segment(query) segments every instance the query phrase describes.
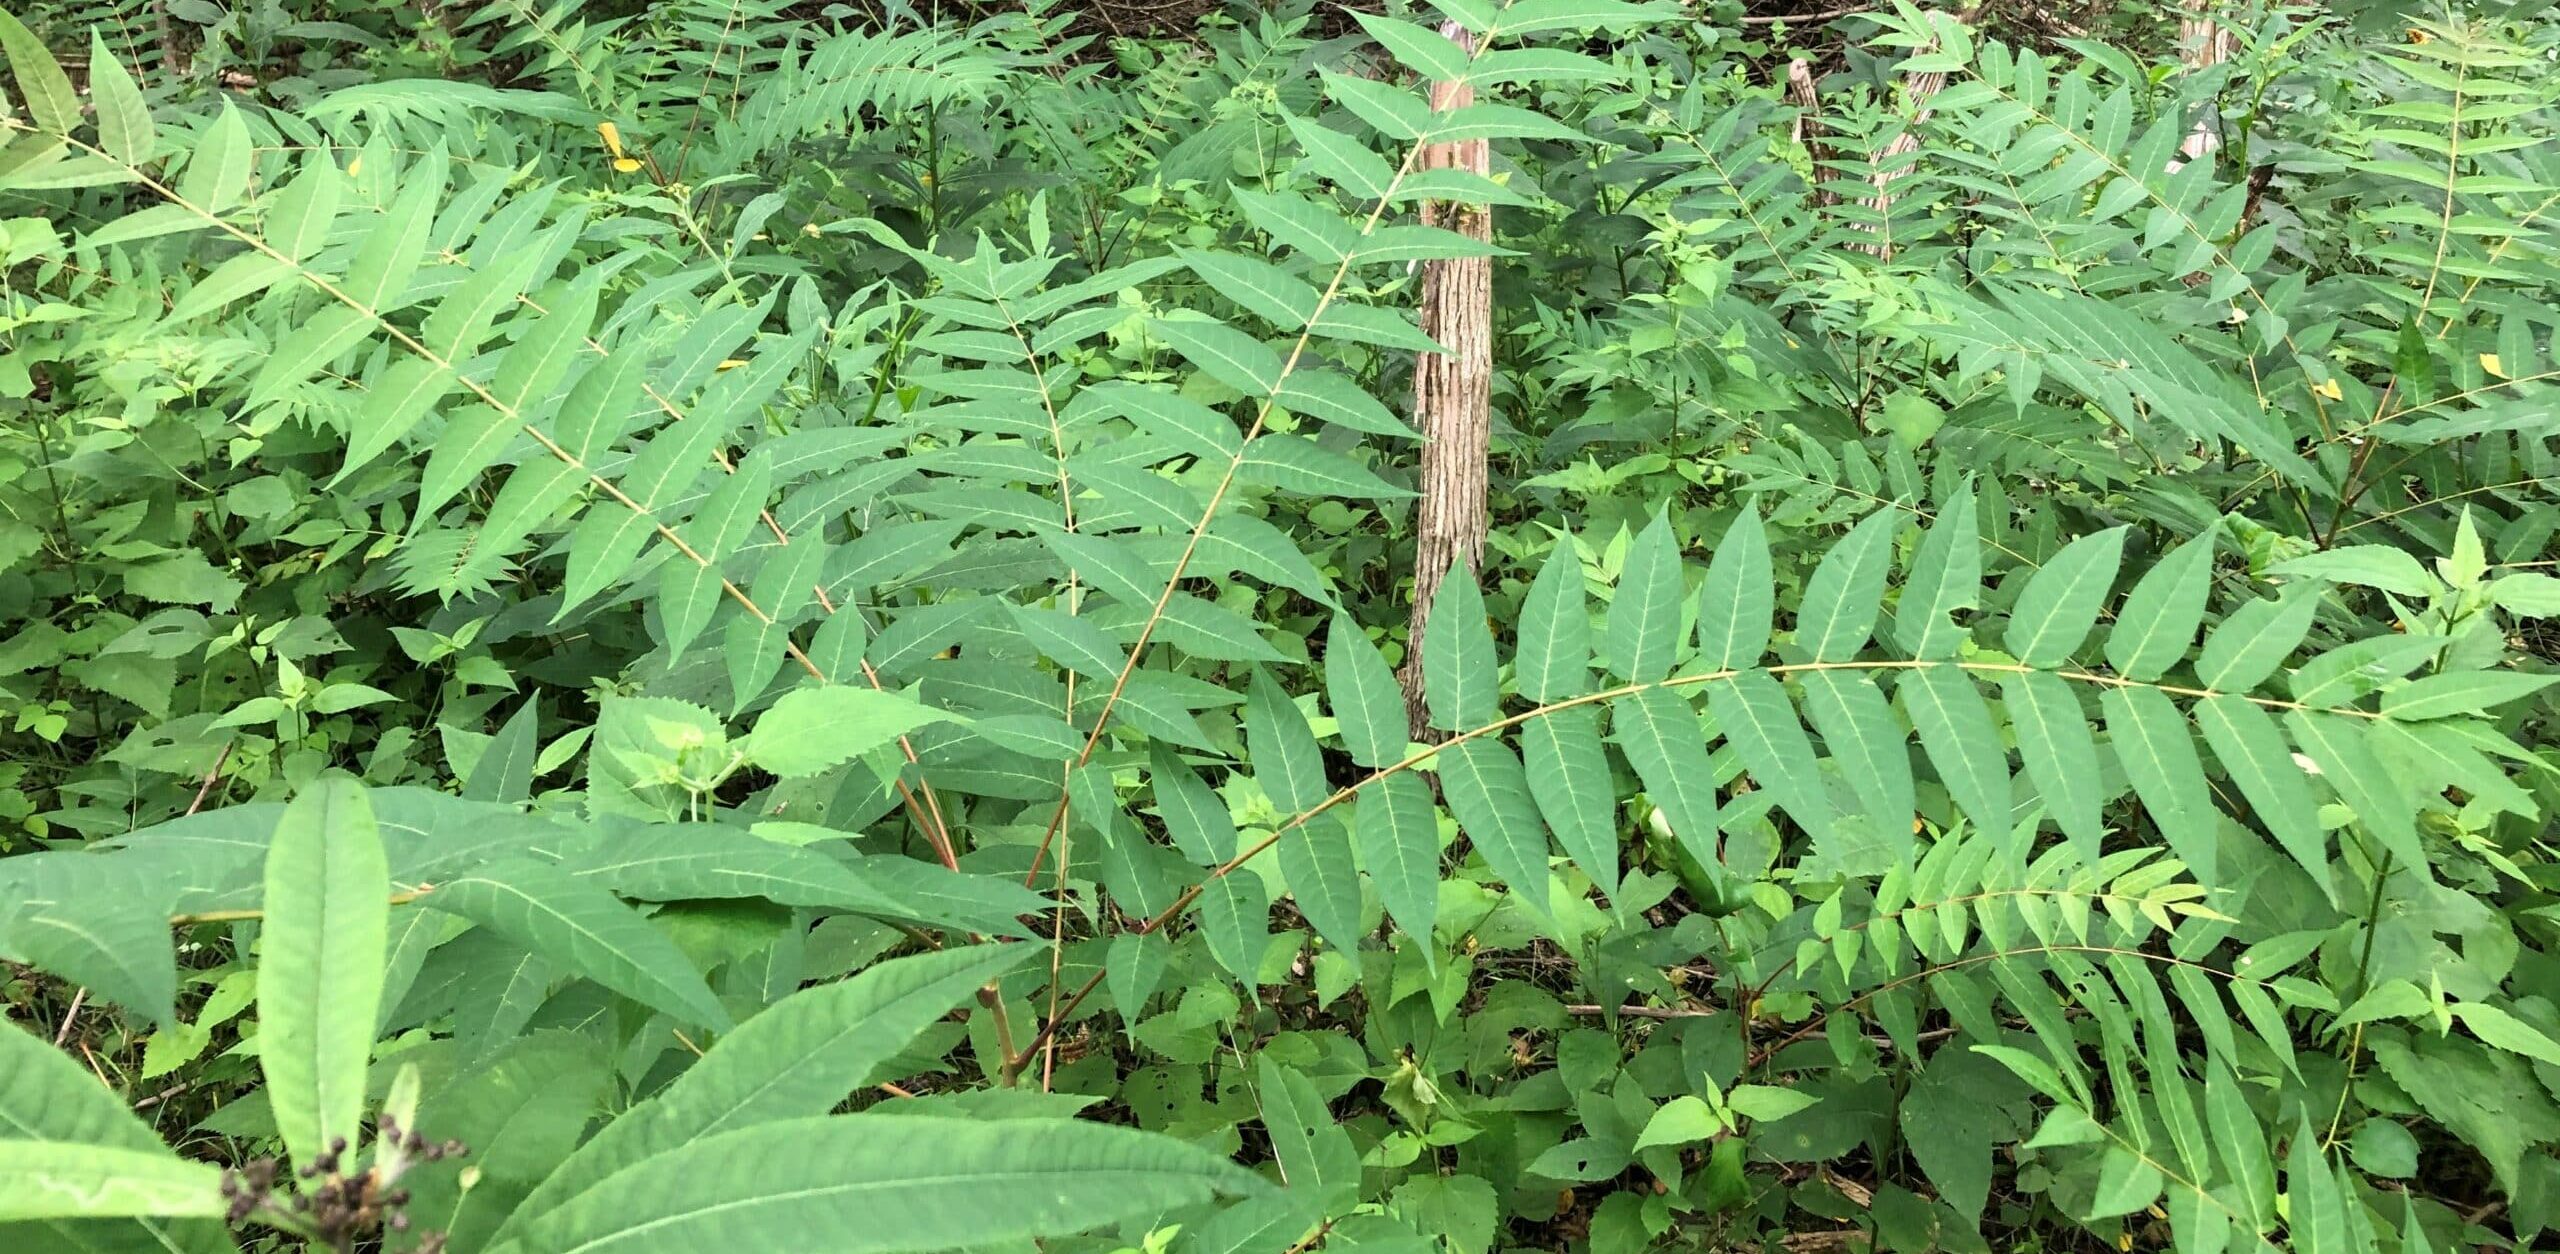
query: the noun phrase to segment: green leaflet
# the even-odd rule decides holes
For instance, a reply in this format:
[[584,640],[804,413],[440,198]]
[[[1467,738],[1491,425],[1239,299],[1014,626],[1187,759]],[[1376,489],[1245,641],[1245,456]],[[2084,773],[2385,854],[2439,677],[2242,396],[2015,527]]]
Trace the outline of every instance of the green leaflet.
[[1429,788],[1416,776],[1409,772],[1382,777],[1363,792],[1354,826],[1363,862],[1387,912],[1407,933],[1428,942],[1437,916],[1441,858],[1438,816]]
[[1966,818],[1984,832],[2005,837],[2011,821],[2012,793],[2006,758],[1987,704],[1969,676],[1953,666],[1932,666],[1904,673],[1896,691],[1931,763]]
[[1324,657],[1328,699],[1345,745],[1355,764],[1379,769],[1396,764],[1406,753],[1408,727],[1401,691],[1382,654],[1353,619],[1339,614],[1331,620]]
[[1300,1073],[1275,1062],[1267,1054],[1257,1059],[1256,1079],[1261,1118],[1268,1133],[1285,1184],[1293,1191],[1304,1191],[1329,1209],[1350,1204],[1358,1195],[1361,1176],[1360,1159],[1347,1133],[1329,1112],[1313,1085]]
[[1882,602],[1894,535],[1900,530],[1901,514],[1894,509],[1873,512],[1826,553],[1807,582],[1796,619],[1796,645],[1816,661],[1846,661],[1867,644]]
[[1905,733],[1871,676],[1841,671],[1807,671],[1796,676],[1805,694],[1804,715],[1823,740],[1828,756],[1838,760],[1875,836],[1908,855],[1917,800]]
[[2125,678],[2144,682],[2155,680],[2188,652],[2208,598],[2217,528],[2210,528],[2168,552],[2133,587],[2120,608],[2105,650],[2108,663]]
[[18,1221],[87,1218],[212,1218],[221,1216],[229,1202],[219,1191],[221,1172],[211,1165],[187,1161],[164,1149],[135,1149],[23,1139],[0,1139],[0,1225]]
[[1272,801],[1286,813],[1303,813],[1319,803],[1330,793],[1319,748],[1303,713],[1263,670],[1255,670],[1245,713],[1251,756],[1255,764],[1255,778]]
[[1699,864],[1712,869],[1720,865],[1715,772],[1707,754],[1698,713],[1674,693],[1661,688],[1650,688],[1611,703],[1613,735],[1626,753],[1653,804],[1663,811],[1677,840]]
[[1253,398],[1271,397],[1287,372],[1280,356],[1267,346],[1221,323],[1204,319],[1165,320],[1151,323],[1149,329],[1204,372],[1225,385]]
[[2209,688],[2223,692],[2247,692],[2258,688],[2301,643],[2318,610],[2319,598],[2295,588],[2276,599],[2253,599],[2234,611],[2209,632],[2195,663],[2198,680]]
[[1799,825],[1818,840],[1827,837],[1832,817],[1811,742],[1781,684],[1765,671],[1753,669],[1708,686],[1709,709],[1725,738],[1735,746],[1756,782],[1770,791]]
[[1489,724],[1497,715],[1498,697],[1494,649],[1482,602],[1471,572],[1461,559],[1455,561],[1432,601],[1422,657],[1425,696],[1432,726],[1451,732]]
[[1035,951],[1029,946],[971,946],[882,962],[845,981],[802,990],[747,1020],[657,1096],[616,1118],[546,1177],[506,1220],[496,1240],[536,1227],[546,1215],[620,1171],[722,1132],[824,1112],[867,1083],[922,1031]]
[[1678,549],[1667,516],[1658,515],[1635,539],[1609,612],[1606,638],[1611,671],[1630,682],[1656,682],[1669,673],[1679,638],[1679,618],[1685,589]]
[[1156,749],[1150,770],[1159,812],[1176,846],[1198,865],[1217,865],[1234,857],[1239,839],[1225,803],[1187,766],[1161,746]]
[[731,1019],[675,944],[603,888],[578,879],[549,864],[519,858],[438,885],[426,900],[438,909],[461,915],[559,963],[565,968],[687,1023],[726,1030]]
[[355,1143],[364,1106],[365,1080],[384,980],[391,881],[367,791],[352,779],[334,775],[322,777],[287,806],[266,856],[262,958],[258,976],[259,1058],[280,1133],[297,1164],[309,1165],[339,1141]]
[[1613,898],[1618,894],[1619,860],[1616,783],[1603,747],[1597,710],[1587,706],[1556,710],[1530,719],[1521,726],[1519,741],[1529,788],[1542,816],[1567,854],[1588,874],[1599,889]]
[[1297,907],[1320,937],[1343,953],[1357,953],[1363,930],[1361,923],[1361,894],[1349,833],[1329,816],[1316,816],[1279,834],[1276,858]]
[[[158,1157],[167,1155],[158,1138],[117,1094],[103,1086],[79,1061],[27,1030],[13,1025],[0,1028],[0,1140],[101,1147]],[[49,1239],[69,1245],[84,1238],[119,1248],[139,1245],[186,1252],[231,1248],[219,1226],[206,1221],[173,1223],[144,1216],[125,1223],[90,1222],[73,1229],[48,1222]],[[0,1225],[0,1236],[15,1240],[39,1239]],[[10,1181],[12,1191],[33,1185],[26,1181]]]
[[2200,884],[2217,885],[2219,832],[2201,762],[2188,733],[2187,721],[2164,693],[2149,687],[2109,687],[2100,696],[2113,749],[2157,827]]
[[1213,877],[1204,884],[1197,904],[1200,929],[1206,938],[1210,954],[1226,972],[1249,989],[1253,988],[1269,938],[1267,924],[1271,902],[1262,878],[1253,871],[1240,869]]
[[846,1254],[939,1250],[1075,1232],[1126,1217],[1205,1201],[1215,1193],[1252,1193],[1261,1183],[1229,1162],[1172,1138],[1077,1121],[1014,1122],[919,1116],[850,1115],[774,1121],[698,1139],[646,1159],[569,1198],[500,1249],[568,1254],[635,1254],[725,1246],[746,1249],[782,1249],[807,1232],[822,1231]]
[[1927,529],[1916,552],[1893,620],[1896,646],[1913,658],[1953,657],[1969,633],[1951,620],[1951,615],[1980,605],[1981,549],[1976,520],[1976,496],[1969,482]]
[[795,688],[762,714],[743,748],[759,767],[783,776],[810,775],[889,746],[902,735],[933,723],[957,721],[955,716],[931,709],[895,693],[845,686]]
[[2018,597],[2005,637],[2009,651],[2025,665],[2041,668],[2057,667],[2068,661],[2091,629],[2117,574],[2127,529],[2119,527],[2075,539],[2037,570]]
[[1492,738],[1478,738],[1455,745],[1441,755],[1441,777],[1450,808],[1485,863],[1514,890],[1514,898],[1536,917],[1548,914],[1548,837],[1520,762],[1507,747]]
[[2215,696],[2196,703],[2194,718],[2220,762],[2261,823],[2326,892],[2335,892],[2329,872],[2328,839],[2316,819],[2316,801],[2302,768],[2296,763],[2273,717],[2260,707],[2236,696]]
[[2100,823],[2099,764],[2094,739],[2078,699],[2066,683],[2049,673],[2037,671],[2003,678],[2004,707],[2014,727],[2024,769],[2057,826],[2064,832],[2086,866],[2099,866],[2104,831]]
[[2284,721],[2302,751],[2315,762],[2324,781],[2356,812],[2361,825],[2401,867],[2423,881],[2432,879],[2414,821],[2415,801],[2402,793],[2396,781],[2365,746],[2363,721],[2332,714],[2296,710],[2287,712]]
[[1699,664],[1713,671],[1731,670],[1759,663],[1769,644],[1774,612],[1774,591],[1770,552],[1766,534],[1756,509],[1747,506],[1718,543],[1701,593],[1698,614]]
[[1541,566],[1523,606],[1515,664],[1515,685],[1522,696],[1536,702],[1551,702],[1585,693],[1589,687],[1589,628],[1582,565],[1570,536],[1559,539]]

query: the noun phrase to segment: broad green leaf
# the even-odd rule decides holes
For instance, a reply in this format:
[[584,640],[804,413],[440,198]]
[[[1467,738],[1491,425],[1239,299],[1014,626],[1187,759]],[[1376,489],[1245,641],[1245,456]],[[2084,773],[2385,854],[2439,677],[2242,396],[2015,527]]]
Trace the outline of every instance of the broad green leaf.
[[2164,1181],[2164,1173],[2158,1165],[2125,1146],[2111,1143],[2101,1152],[2095,1191],[2089,1203],[2088,1219],[2102,1219],[2142,1210],[2159,1197]]
[[1238,837],[1226,804],[1191,769],[1162,746],[1158,746],[1149,771],[1160,814],[1176,847],[1197,864],[1205,866],[1224,863],[1236,854]]
[[1466,78],[1470,60],[1469,50],[1430,29],[1407,20],[1363,13],[1353,14],[1364,30],[1407,68],[1426,79],[1457,81]]
[[1954,614],[1977,607],[1980,602],[1981,548],[1976,519],[1976,496],[1969,482],[1931,523],[1917,549],[1894,618],[1895,644],[1912,658],[1953,658],[1969,632],[1951,619]]
[[1728,1130],[1727,1124],[1701,1097],[1681,1094],[1654,1111],[1634,1143],[1633,1148],[1639,1150],[1660,1146],[1677,1146],[1710,1139]]
[[1604,893],[1616,897],[1619,887],[1619,842],[1615,780],[1602,744],[1597,711],[1586,706],[1557,710],[1529,719],[1520,730],[1520,746],[1533,798],[1560,845]]
[[1344,954],[1357,954],[1364,933],[1361,924],[1361,892],[1349,832],[1328,815],[1318,815],[1279,834],[1275,856],[1298,909],[1320,937]]
[[2024,771],[2043,801],[2046,810],[2073,845],[2085,867],[2098,867],[2105,833],[2100,820],[2100,768],[2093,735],[2078,699],[2065,681],[2049,673],[2038,671],[2004,677],[2002,682],[2004,705],[2014,728]]
[[1300,493],[1365,500],[1400,499],[1414,495],[1411,491],[1391,484],[1357,461],[1298,435],[1264,433],[1247,445],[1238,463],[1238,473],[1250,481]]
[[1917,805],[1906,734],[1871,677],[1851,672],[1826,670],[1801,672],[1797,676],[1805,694],[1804,711],[1806,719],[1822,738],[1828,754],[1837,761],[1877,838],[1908,855]]
[[1634,540],[1608,614],[1607,645],[1611,669],[1632,683],[1656,682],[1669,673],[1679,638],[1679,621],[1684,589],[1678,545],[1666,515],[1657,515]]
[[1114,682],[1128,663],[1128,652],[1087,617],[1070,614],[1062,609],[1009,606],[1014,623],[1042,654],[1073,673],[1108,684]]
[[95,106],[101,146],[115,160],[137,167],[151,159],[156,133],[149,107],[134,79],[108,48],[102,29],[92,26],[89,63],[90,87]]
[[1252,398],[1266,398],[1273,394],[1287,372],[1281,357],[1265,344],[1219,322],[1203,318],[1158,320],[1149,324],[1149,330],[1214,379]]
[[0,1222],[92,1218],[211,1218],[223,1215],[229,1201],[221,1193],[222,1172],[212,1165],[187,1161],[164,1149],[137,1149],[25,1139],[0,1139]]
[[442,883],[424,900],[437,908],[468,918],[584,977],[689,1024],[727,1030],[731,1020],[685,955],[657,928],[606,890],[547,863],[517,859],[503,861]]
[[1429,788],[1415,774],[1404,772],[1381,778],[1362,793],[1354,826],[1363,862],[1388,913],[1405,932],[1423,941],[1428,954],[1437,913],[1441,860],[1438,817]]
[[2218,885],[2219,820],[2184,717],[2166,694],[2149,687],[2109,687],[2100,695],[2112,746],[2137,794],[2170,846],[2200,884]]
[[1315,318],[1325,306],[1324,294],[1302,279],[1269,262],[1257,258],[1196,249],[1180,249],[1179,254],[1187,266],[1216,293],[1234,302],[1283,331],[1297,330]]
[[1372,769],[1395,765],[1406,754],[1408,723],[1399,686],[1383,656],[1354,619],[1346,614],[1335,616],[1330,625],[1324,657],[1329,701],[1347,751],[1355,763]]
[[[84,1145],[161,1155],[166,1153],[159,1138],[129,1107],[126,1100],[100,1083],[95,1075],[69,1053],[17,1025],[0,1025],[0,1139]],[[0,1242],[50,1241],[69,1249],[155,1249],[187,1252],[231,1249],[220,1227],[212,1221],[170,1222],[149,1217],[129,1220],[41,1221],[47,1236],[0,1227]]]
[[1316,170],[1359,198],[1372,201],[1386,195],[1395,180],[1395,170],[1355,138],[1293,113],[1286,115],[1287,124]]
[[[398,196],[380,220],[372,225],[350,264],[341,289],[358,311],[379,313],[400,296],[423,261],[436,207],[444,200],[447,164],[440,150],[410,166]],[[249,169],[247,132],[228,103],[206,144],[191,161],[180,189],[183,194],[201,179],[228,187],[235,182],[245,189]],[[237,171],[214,164],[225,144],[236,144],[239,153]]]
[[899,737],[931,723],[957,721],[955,717],[896,693],[838,685],[795,688],[762,714],[741,748],[758,767],[783,777],[811,776],[896,743]]
[[2194,706],[2193,717],[2229,777],[2253,809],[2259,822],[2326,892],[2334,892],[2329,871],[2328,839],[2316,818],[2317,802],[2302,767],[2297,763],[2274,719],[2261,707],[2240,697],[2224,695],[2203,699]]
[[1331,1212],[1354,1203],[1361,1187],[1361,1160],[1342,1124],[1330,1113],[1314,1085],[1303,1074],[1279,1064],[1266,1054],[1257,1059],[1257,1094],[1261,1116],[1286,1185],[1292,1190],[1307,1191]]
[[1727,680],[1707,685],[1710,713],[1757,783],[1767,789],[1800,826],[1820,840],[1826,837],[1833,817],[1811,741],[1782,685],[1765,671],[1750,668]]
[[1458,743],[1440,755],[1440,774],[1449,807],[1487,865],[1514,890],[1514,899],[1536,917],[1548,912],[1548,839],[1520,761],[1496,739],[1485,737]]
[[1799,648],[1815,661],[1850,661],[1868,641],[1884,594],[1894,538],[1903,521],[1900,512],[1887,507],[1870,514],[1826,553],[1807,582],[1796,620],[1795,642]]
[[1036,950],[1028,945],[988,945],[924,953],[882,962],[846,980],[800,990],[744,1022],[659,1094],[611,1121],[541,1182],[501,1227],[499,1239],[524,1231],[562,1204],[626,1169],[712,1135],[775,1121],[826,1113],[852,1092],[892,1076],[882,1073],[919,1035]]
[[1515,685],[1522,696],[1542,704],[1584,694],[1589,690],[1589,617],[1586,609],[1583,569],[1572,538],[1561,537],[1542,565],[1523,604],[1515,663]]
[[1503,38],[1555,30],[1625,29],[1650,23],[1677,20],[1681,10],[1664,3],[1630,3],[1625,0],[1518,0],[1497,13],[1494,30]]
[[2355,814],[2359,825],[2396,858],[2399,868],[2426,882],[2432,878],[2414,820],[2415,804],[2366,746],[2364,719],[2295,709],[2287,712],[2284,722],[2303,752],[2316,763],[2322,777]]
[[1233,419],[1168,389],[1114,381],[1089,390],[1086,395],[1099,397],[1147,433],[1171,440],[1193,454],[1223,460],[1234,460],[1244,445]]
[[2264,1128],[2227,1065],[2215,1061],[2205,1076],[2205,1110],[2214,1137],[2216,1156],[2228,1178],[2238,1190],[2238,1199],[2255,1228],[2263,1232],[2273,1219],[2276,1203],[2276,1176]]
[[2185,656],[2196,635],[2210,589],[2212,564],[2218,527],[2212,527],[2168,552],[2136,583],[2120,607],[2105,650],[2108,663],[2124,678],[2146,682],[2155,680]]
[[1256,782],[1284,813],[1306,812],[1324,800],[1329,791],[1320,749],[1301,710],[1266,672],[1258,669],[1253,674],[1245,714],[1247,736]]
[[1255,985],[1264,953],[1269,947],[1268,918],[1271,904],[1264,880],[1254,871],[1239,869],[1211,877],[1202,887],[1197,903],[1197,920],[1211,955],[1226,972],[1250,989]]
[[2128,528],[2118,527],[2073,540],[2046,562],[2028,581],[2017,601],[2004,637],[2009,651],[2024,665],[2047,669],[2063,665],[2076,652],[2092,627],[2117,574]]
[[81,107],[77,90],[41,40],[11,13],[0,12],[0,52],[4,52],[16,79],[16,85],[37,127],[58,138],[72,136],[80,122]]
[[2277,563],[2266,570],[2270,576],[2317,579],[2376,588],[2401,596],[2422,598],[2431,595],[2443,587],[2416,558],[2401,549],[2385,545],[2369,544],[2328,549]]
[[463,785],[465,799],[510,802],[522,801],[530,797],[537,753],[540,702],[538,694],[526,700],[488,743]]
[[1758,664],[1769,645],[1774,611],[1774,587],[1769,546],[1757,509],[1748,505],[1727,530],[1714,553],[1700,599],[1698,626],[1701,666],[1711,671],[1733,670]]
[[2253,599],[2230,614],[2208,634],[2196,660],[2197,679],[2208,688],[2221,692],[2247,692],[2259,687],[2302,642],[2318,609],[2319,597],[2294,590],[2277,599]]
[[2346,1254],[2357,1247],[2349,1232],[2348,1201],[2321,1146],[2321,1137],[2306,1113],[2299,1122],[2288,1156],[2286,1175],[2288,1246],[2297,1254]]
[[391,880],[373,809],[363,784],[335,774],[322,776],[287,805],[265,858],[264,910],[257,984],[259,1060],[279,1133],[297,1164],[310,1165],[340,1139],[352,1145],[359,1136],[374,1029],[384,988]]
[[1080,1121],[1023,1121],[861,1114],[775,1121],[695,1139],[627,1168],[578,1193],[523,1230],[506,1248],[521,1254],[642,1254],[677,1251],[798,1249],[816,1232],[839,1254],[894,1254],[987,1246],[1073,1232],[1263,1187],[1258,1179],[1212,1153],[1165,1136]]
[[1977,829],[1997,839],[2009,832],[2013,796],[2006,755],[1986,702],[1970,677],[1956,667],[1940,665],[1905,673],[1896,690],[1929,758],[1956,803]]
[[2510,671],[2459,671],[2421,677],[2383,693],[2382,712],[2393,719],[2412,721],[2487,713],[2500,706],[2524,699],[2560,680],[2560,675],[2519,673]]
[[1673,692],[1660,688],[1649,688],[1612,703],[1613,733],[1638,775],[1651,802],[1664,813],[1678,841],[1696,861],[1713,873],[1721,866],[1718,843],[1719,821],[1715,776],[1697,712]]
[[1475,574],[1461,558],[1455,559],[1431,603],[1422,658],[1426,702],[1432,725],[1452,732],[1490,724],[1497,715],[1499,696],[1494,650],[1485,610],[1475,583]]

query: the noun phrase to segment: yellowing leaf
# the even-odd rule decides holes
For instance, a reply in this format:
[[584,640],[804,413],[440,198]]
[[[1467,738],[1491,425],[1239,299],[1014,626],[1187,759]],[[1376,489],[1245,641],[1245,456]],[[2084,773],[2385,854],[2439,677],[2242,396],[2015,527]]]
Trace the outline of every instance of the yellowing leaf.
[[2313,386],[2312,390],[2315,394],[2332,401],[2341,400],[2343,396],[2342,387],[2334,380],[2325,380]]
[[624,158],[624,151],[617,125],[610,121],[602,121],[597,124],[598,133],[617,163]]
[[635,159],[624,157],[615,159],[612,163],[614,170],[623,173],[632,173],[643,169],[643,163]]
[[745,359],[726,359],[719,363],[717,370],[725,371],[741,367],[749,364]]
[[2480,364],[2487,373],[2502,380],[2512,378],[2504,367],[2499,355],[2494,353],[2481,353],[2478,358]]

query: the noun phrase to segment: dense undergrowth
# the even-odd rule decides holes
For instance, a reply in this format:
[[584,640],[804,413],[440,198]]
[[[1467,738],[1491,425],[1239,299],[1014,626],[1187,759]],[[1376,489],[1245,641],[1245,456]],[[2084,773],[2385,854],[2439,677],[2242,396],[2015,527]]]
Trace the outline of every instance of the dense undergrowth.
[[[2554,866],[2555,231],[2560,25],[2531,9],[2216,9],[2231,58],[2183,63],[2171,11],[1881,10],[1817,26],[1623,0],[1440,0],[1434,14],[1233,10],[1171,34],[1102,40],[1065,10],[947,20],[760,1],[276,5],[42,3],[0,23],[10,77],[0,171],[0,775],[0,1250],[611,1250],[1482,1254],[1499,1249],[2527,1249],[2560,1227],[2560,869]],[[1481,248],[1415,219],[1430,198],[1496,205],[1494,522],[1481,571],[1453,571],[1426,629],[1428,741],[1412,741],[1394,671],[1408,650],[1417,268]],[[1424,167],[1420,147],[1489,138],[1490,179]],[[1470,80],[1483,104],[1432,114],[1420,78]],[[1791,57],[1819,83],[1812,111],[1786,94]]]

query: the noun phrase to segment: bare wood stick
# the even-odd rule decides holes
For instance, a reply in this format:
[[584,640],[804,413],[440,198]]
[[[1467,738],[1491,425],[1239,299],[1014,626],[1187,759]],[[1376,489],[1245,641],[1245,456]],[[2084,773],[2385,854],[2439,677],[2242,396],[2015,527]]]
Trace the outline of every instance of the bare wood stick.
[[[1415,585],[1405,666],[1400,677],[1414,737],[1430,738],[1423,696],[1422,646],[1430,609],[1444,576],[1457,564],[1472,572],[1480,559],[1486,535],[1491,373],[1491,258],[1479,256],[1426,261],[1421,270],[1421,330],[1449,351],[1418,354],[1414,371],[1414,420],[1424,440],[1416,521]],[[1426,201],[1421,210],[1422,222],[1489,243],[1492,233],[1489,206]],[[1489,173],[1489,148],[1483,139],[1423,147],[1416,163],[1422,168]],[[1472,85],[1437,81],[1428,88],[1432,109],[1442,113],[1473,104]],[[1473,36],[1456,22],[1447,22],[1440,33],[1471,52]]]

